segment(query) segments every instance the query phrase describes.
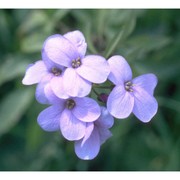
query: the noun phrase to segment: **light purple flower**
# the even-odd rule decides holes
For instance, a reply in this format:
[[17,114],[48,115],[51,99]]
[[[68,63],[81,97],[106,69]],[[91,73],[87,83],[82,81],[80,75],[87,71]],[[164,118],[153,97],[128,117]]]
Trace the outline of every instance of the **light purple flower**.
[[[78,33],[72,32],[68,33],[63,36],[61,35],[53,35],[48,38],[45,42],[43,47],[42,54],[43,60],[49,62],[53,62],[65,68],[63,75],[63,87],[65,91],[69,96],[74,97],[83,97],[89,94],[91,89],[92,83],[102,83],[106,81],[108,76],[110,72],[110,69],[106,59],[98,55],[91,55],[85,56],[86,48],[87,46],[85,42],[84,36],[78,30]],[[54,84],[58,84],[55,81]]]
[[37,120],[41,128],[46,131],[56,131],[61,130],[62,135],[68,140],[72,141],[81,139],[85,136],[87,123],[95,121],[100,115],[101,111],[99,106],[96,101],[88,97],[81,97],[83,98],[75,97],[66,99],[62,99],[58,98],[51,93],[51,89],[47,86],[45,89],[45,93],[48,95],[49,101],[53,103],[53,105],[47,108],[40,113]]
[[[38,83],[36,91],[36,99],[41,103],[48,103],[47,96],[44,91],[44,88],[49,84],[54,94],[59,97],[65,99],[69,97],[64,88],[63,81],[65,67],[62,66],[53,61],[45,56],[44,49],[42,51],[43,60],[39,60],[34,64],[32,64],[27,68],[25,76],[23,79],[22,83],[26,85],[30,85]],[[69,50],[72,47],[77,50],[77,53],[79,53],[83,56],[85,54],[87,46],[83,34],[79,31],[74,31],[68,33],[63,36],[59,35],[55,35],[51,37],[63,37],[61,38],[65,40],[60,45],[61,49],[63,49],[63,52],[59,52],[61,53],[68,54]],[[91,83],[81,78],[79,78],[76,82],[75,84],[73,81],[74,89],[80,88],[78,89],[86,89],[86,93],[88,94],[91,89]],[[79,93],[79,96],[82,96],[84,94]],[[63,61],[66,62],[66,58],[64,58]],[[54,42],[54,46],[56,46],[56,42]],[[44,47],[45,45],[46,47],[46,41],[45,43]],[[47,38],[50,39],[52,38]],[[67,76],[66,79],[67,81]]]
[[111,132],[108,130],[113,126],[114,120],[112,116],[111,116],[105,107],[101,107],[101,116],[95,121],[87,124],[87,127],[85,132],[85,136],[81,139],[77,141],[75,141],[75,152],[77,156],[81,159],[86,160],[90,160],[96,157],[98,154],[99,153],[101,144],[103,144],[106,140],[112,136]]
[[111,92],[108,98],[107,104],[107,108],[112,115],[117,118],[125,118],[129,116],[132,111],[136,117],[143,122],[149,122],[156,113],[158,108],[158,104],[156,100],[153,96],[154,90],[157,84],[157,77],[153,74],[145,74],[132,79],[132,72],[130,67],[126,60],[121,56],[112,56],[108,61],[108,62],[110,66],[111,72],[108,78],[115,86]]

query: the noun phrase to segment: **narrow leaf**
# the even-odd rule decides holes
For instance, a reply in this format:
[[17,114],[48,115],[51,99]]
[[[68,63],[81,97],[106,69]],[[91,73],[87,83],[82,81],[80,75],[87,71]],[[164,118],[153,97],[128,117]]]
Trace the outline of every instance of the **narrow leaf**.
[[0,85],[1,85],[5,82],[13,79],[19,76],[24,74],[27,67],[28,63],[27,61],[21,61],[16,59],[19,57],[12,57],[14,58],[8,57],[7,60],[3,61],[5,62],[0,65]]
[[132,32],[135,26],[136,22],[136,18],[132,18],[129,22],[130,23],[125,24],[122,28],[118,33],[118,34],[115,35],[112,41],[109,46],[107,46],[105,57],[106,58],[108,58],[115,50],[119,44],[121,42],[129,36]]
[[33,90],[30,88],[26,88],[28,89],[20,89],[16,90],[11,93],[1,101],[0,107],[0,136],[3,134],[8,132],[12,127],[16,125],[25,111],[29,106],[33,98]]

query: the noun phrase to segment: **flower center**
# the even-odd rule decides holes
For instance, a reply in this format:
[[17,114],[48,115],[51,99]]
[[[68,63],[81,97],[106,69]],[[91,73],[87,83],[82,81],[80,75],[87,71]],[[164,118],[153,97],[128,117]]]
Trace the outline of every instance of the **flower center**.
[[76,104],[74,100],[70,99],[66,101],[66,108],[70,110],[74,108]]
[[51,70],[51,71],[55,76],[59,76],[62,72],[61,70],[55,67],[54,66]]
[[133,85],[131,81],[129,81],[125,83],[125,90],[129,92],[133,92],[133,88],[132,87]]
[[79,68],[77,67],[81,66],[81,60],[82,59],[78,58],[74,60],[72,60],[72,67],[75,68]]

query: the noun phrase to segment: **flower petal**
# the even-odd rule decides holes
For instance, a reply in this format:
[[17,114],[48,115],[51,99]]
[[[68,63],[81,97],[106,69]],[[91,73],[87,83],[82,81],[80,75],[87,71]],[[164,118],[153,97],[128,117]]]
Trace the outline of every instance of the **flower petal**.
[[157,112],[158,106],[158,104],[156,100],[153,96],[148,93],[143,89],[139,87],[135,87],[134,90],[134,97],[135,97],[134,101],[134,105],[133,112],[136,117],[143,122],[149,122]]
[[105,128],[98,128],[98,130],[100,138],[100,143],[102,144],[108,139],[112,136],[112,134],[110,130]]
[[60,120],[60,115],[63,109],[59,106],[51,106],[47,108],[40,113],[37,119],[37,121],[41,128],[46,131],[55,131],[60,130],[59,124]]
[[61,76],[56,76],[58,77],[53,77],[50,82],[51,87],[53,91],[56,96],[63,99],[67,99],[69,96],[69,94],[68,96],[65,90],[64,91],[63,81],[63,77]]
[[40,82],[38,84],[36,88],[35,96],[37,101],[42,104],[48,104],[50,103],[45,93],[45,88],[49,83],[50,79],[51,81],[52,75],[53,74],[49,73],[48,74],[44,76]]
[[86,127],[86,123],[83,122],[79,120],[74,116],[70,110],[65,109],[62,113],[60,119],[60,126],[62,134],[67,140],[72,141],[82,139],[85,134]]
[[44,89],[47,84],[47,82],[42,82],[38,84],[36,88],[35,96],[37,101],[42,104],[49,104],[49,101],[45,94]]
[[72,112],[76,118],[77,118],[85,122],[90,122],[95,121],[99,117],[101,113],[100,108],[97,102],[94,100],[88,97],[84,97],[82,98],[73,98],[76,104],[76,105],[72,111]]
[[52,69],[55,68],[61,70],[62,72],[65,67],[54,62],[48,58],[46,54],[43,54],[43,61],[45,64],[49,72],[52,72]]
[[155,87],[156,87],[158,81],[156,76],[153,74],[146,74],[139,76],[133,79],[132,84],[133,82],[134,86],[138,86],[142,88],[146,91],[151,95],[153,95]]
[[84,56],[86,52],[87,47],[87,43],[86,43],[84,35],[79,31],[77,30],[75,31],[69,32],[64,35],[64,37],[68,39],[72,44],[73,42],[73,44],[77,49],[79,53],[81,58],[84,57]]
[[35,84],[40,82],[43,76],[44,76],[48,73],[47,70],[47,69],[43,61],[41,59],[39,62],[38,60],[35,64],[31,64],[27,69],[24,77],[22,81],[23,84],[26,85],[30,85]]
[[82,78],[76,73],[75,69],[71,68],[67,68],[64,73],[63,80],[63,82],[64,88],[68,95],[74,97],[83,97],[89,94],[91,90],[91,85],[92,87],[91,83]]
[[107,128],[105,129],[110,128],[112,127],[114,123],[114,119],[107,109],[105,107],[101,107],[101,115],[95,123],[98,127]]
[[108,79],[114,83],[116,85],[121,84],[121,85],[128,81],[130,81],[132,78],[132,72],[130,67],[126,60],[121,56],[117,55],[116,56],[112,56],[112,57],[108,59],[108,64],[109,62],[111,72],[110,73]]
[[44,61],[52,61],[60,65],[67,67],[71,66],[71,62],[73,59],[77,59],[79,56],[77,49],[74,47],[72,43],[61,35],[59,34],[55,34],[57,35],[53,35],[49,37],[48,37],[43,46],[42,52],[42,56]]
[[128,117],[132,111],[134,104],[134,98],[130,93],[125,90],[123,86],[116,86],[111,92],[108,98],[107,104],[107,108],[111,115],[117,118],[121,118],[120,119]]
[[82,64],[81,66],[77,68],[77,72],[80,76],[89,81],[95,83],[100,83],[105,82],[110,72],[110,69],[108,64],[105,58],[102,57],[97,55],[87,55],[89,56],[85,56],[82,60]]
[[82,146],[84,143],[85,141],[86,143],[86,141],[90,136],[94,128],[94,123],[93,123],[89,122],[91,123],[86,123],[86,128],[85,135],[82,142]]
[[45,95],[48,100],[49,104],[53,104],[56,105],[54,104],[65,107],[65,104],[66,100],[58,98],[54,93],[52,90],[50,83],[49,83],[45,86],[44,91]]
[[81,159],[86,160],[90,160],[96,157],[100,150],[100,141],[98,131],[95,127],[90,137],[82,144],[82,141],[84,140],[75,141],[75,152],[77,156]]

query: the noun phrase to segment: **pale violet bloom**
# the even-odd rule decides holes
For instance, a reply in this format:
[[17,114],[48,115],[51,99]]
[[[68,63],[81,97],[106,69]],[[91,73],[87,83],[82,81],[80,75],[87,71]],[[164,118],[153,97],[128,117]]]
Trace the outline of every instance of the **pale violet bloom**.
[[114,120],[114,119],[109,113],[105,107],[101,107],[101,115],[96,121],[87,123],[87,127],[85,131],[85,136],[81,139],[77,141],[75,141],[75,152],[77,156],[81,159],[86,160],[90,160],[96,157],[98,154],[100,150],[100,146],[109,138],[112,136],[112,135],[109,129],[110,128],[113,126]]
[[85,136],[86,132],[87,123],[92,122],[98,119],[101,113],[100,107],[96,101],[88,97],[73,97],[66,99],[61,99],[52,94],[51,89],[48,85],[45,89],[45,93],[47,94],[48,100],[52,105],[44,110],[39,114],[38,119],[37,118],[38,123],[43,130],[51,132],[54,131],[58,131],[60,130],[62,134],[67,140],[72,141],[81,139]]
[[42,53],[42,57],[45,62],[53,62],[59,66],[64,67],[64,71],[62,76],[62,80],[58,79],[52,81],[53,86],[57,86],[53,90],[56,95],[61,98],[61,94],[62,93],[58,94],[61,86],[61,83],[64,90],[69,96],[74,97],[83,97],[89,94],[91,90],[92,83],[102,83],[106,81],[108,76],[110,72],[110,69],[106,59],[101,56],[97,55],[89,55],[85,56],[87,46],[84,38],[83,34],[78,31],[73,32],[69,32],[63,36],[58,34],[48,37],[43,46]]
[[[38,83],[36,91],[36,99],[41,103],[48,103],[48,101],[45,93],[44,90],[45,87],[50,84],[50,88],[51,88],[53,93],[57,96],[64,99],[68,98],[69,96],[64,89],[63,80],[65,67],[62,66],[57,63],[56,63],[47,57],[46,58],[44,47],[42,50],[42,60],[37,61],[35,64],[32,64],[27,68],[26,73],[23,79],[22,83],[25,85],[30,85]],[[54,35],[51,37],[60,37],[65,41],[61,42],[60,46],[63,50],[62,54],[68,54],[70,47],[73,47],[76,51],[78,53],[82,56],[85,54],[87,47],[84,36],[83,35],[80,31],[75,31],[67,33],[63,36],[59,35]],[[81,79],[75,83],[73,83],[75,89],[79,88],[80,90],[85,88],[87,94],[90,92],[91,88],[91,83]],[[80,96],[84,95],[79,93],[79,97]],[[46,46],[46,41],[44,44],[45,48]],[[67,47],[64,50],[63,47]],[[65,57],[63,61],[66,61]],[[50,39],[49,37],[47,41]]]
[[131,112],[140,120],[143,122],[149,122],[153,117],[156,113],[158,108],[158,104],[156,100],[153,96],[154,90],[157,84],[157,77],[153,74],[145,74],[132,79],[132,72],[130,67],[126,60],[121,56],[115,55],[117,56],[112,56],[108,61],[108,62],[110,66],[111,72],[108,78],[115,86],[109,95],[107,102],[107,108],[111,114],[115,117],[120,119],[125,118],[129,116]]

